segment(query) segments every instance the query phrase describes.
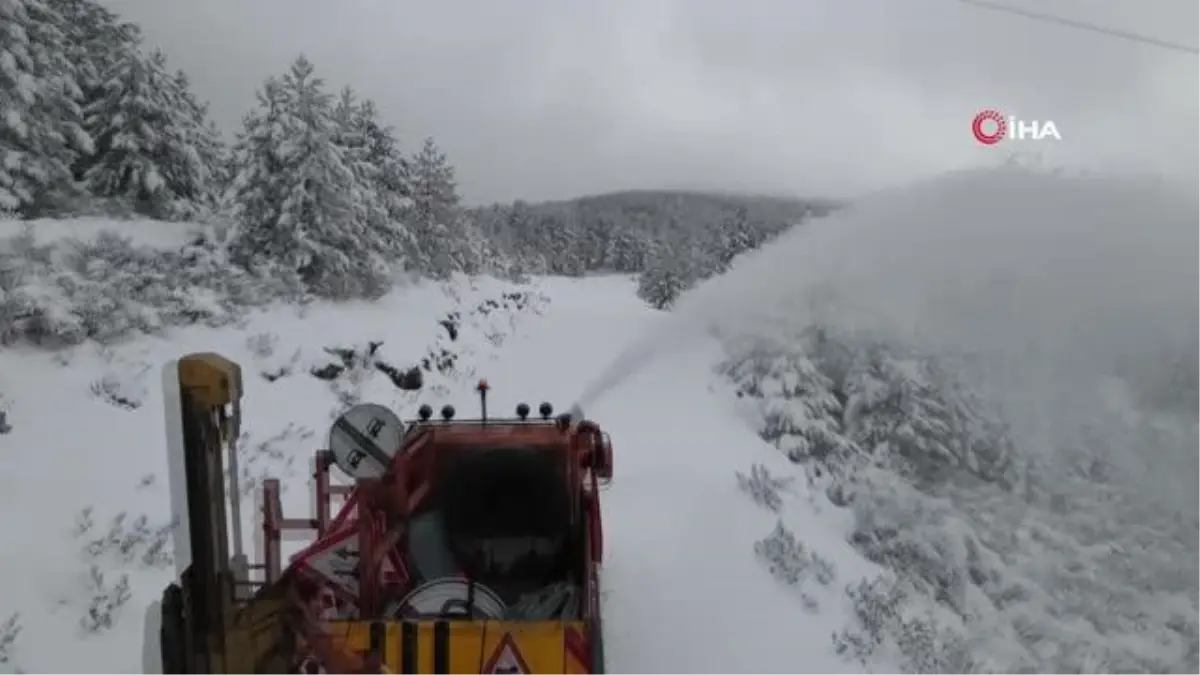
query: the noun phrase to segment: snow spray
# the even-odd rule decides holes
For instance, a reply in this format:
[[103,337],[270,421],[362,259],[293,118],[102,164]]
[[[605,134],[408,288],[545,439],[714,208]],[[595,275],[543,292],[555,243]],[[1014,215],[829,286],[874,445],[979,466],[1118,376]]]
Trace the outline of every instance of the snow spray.
[[[581,416],[584,408],[594,403],[659,358],[675,353],[697,341],[723,333],[722,324],[740,308],[744,308],[746,300],[739,285],[727,283],[726,274],[704,280],[680,295],[675,302],[670,313],[661,315],[659,322],[621,352],[584,390],[570,410],[573,418]],[[743,254],[734,261],[734,267],[756,257],[758,252],[752,251]],[[742,316],[738,322],[743,328],[751,322],[752,317]],[[756,290],[760,302],[763,294],[760,290]]]
[[581,415],[584,407],[589,406],[640,370],[657,356],[666,344],[664,341],[641,339],[623,351],[607,366],[601,371],[600,375],[587,386],[571,408],[572,416]]
[[681,346],[697,338],[701,333],[698,324],[679,314],[663,316],[663,321],[619,353],[584,390],[570,409],[571,418],[581,418],[583,409],[591,405],[665,354],[677,352]]

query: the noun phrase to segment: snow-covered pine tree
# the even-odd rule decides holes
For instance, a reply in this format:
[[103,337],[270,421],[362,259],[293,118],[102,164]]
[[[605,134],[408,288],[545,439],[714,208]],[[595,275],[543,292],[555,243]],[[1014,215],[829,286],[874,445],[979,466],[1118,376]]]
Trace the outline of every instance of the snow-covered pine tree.
[[369,188],[361,191],[355,205],[357,216],[363,223],[374,243],[372,248],[385,256],[391,267],[400,268],[414,246],[412,236],[402,222],[406,187],[405,164],[390,130],[380,122],[375,106],[370,100],[360,101],[352,88],[344,87],[332,112],[338,129],[336,142],[345,149],[346,163],[354,173],[357,182]]
[[712,253],[716,264],[715,274],[721,274],[728,270],[733,259],[739,255],[758,246],[762,243],[759,234],[749,222],[747,212],[744,207],[739,207],[731,217],[726,219],[719,225],[715,234],[716,250]]
[[234,182],[239,227],[230,245],[234,257],[253,269],[282,271],[296,276],[312,293],[332,299],[381,295],[389,285],[387,262],[381,251],[387,247],[360,216],[361,205],[373,199],[373,185],[363,183],[347,161],[347,149],[338,142],[342,131],[335,120],[333,101],[308,58],[300,56],[281,80],[268,79],[259,97],[262,109],[247,116],[237,150],[237,177]]
[[512,261],[511,265],[518,270],[518,274],[545,274],[548,266],[545,256],[539,251],[530,234],[533,230],[532,220],[537,216],[528,203],[518,199],[511,206],[504,208],[492,219],[494,234],[490,240],[495,243],[503,244]]
[[371,188],[359,193],[353,203],[354,218],[369,230],[386,228],[388,214],[380,202],[377,187],[379,183],[377,167],[369,162],[366,136],[358,118],[360,105],[357,96],[350,87],[343,87],[332,108],[333,131],[331,141],[342,149],[342,158],[345,166],[352,172],[355,184]]
[[634,231],[626,227],[615,227],[612,235],[606,244],[604,259],[613,271],[624,273],[633,273],[641,271],[647,267],[647,262],[657,254],[657,248],[654,242],[640,236]]
[[192,90],[189,77],[181,70],[174,74],[178,90],[189,121],[187,128],[188,145],[194,148],[202,166],[208,170],[207,194],[199,193],[194,195],[192,201],[207,208],[216,209],[220,200],[220,196],[232,181],[229,149],[223,140],[222,135],[215,123],[209,116],[208,104],[198,99]]
[[843,431],[843,395],[838,388],[838,383],[822,369],[826,366],[814,352],[812,335],[797,335],[776,341],[750,344],[736,350],[739,356],[723,366],[724,372],[738,385],[740,394],[760,401],[762,418],[760,433],[764,439],[775,444],[790,460],[799,463],[817,462],[823,468],[833,469],[860,454],[858,447]]
[[863,342],[851,345],[849,364],[838,385],[846,398],[844,419],[846,435],[872,456],[874,462],[906,476],[918,485],[943,479],[950,473],[960,471],[987,481],[1010,485],[1015,481],[1012,447],[1003,426],[971,390],[954,381],[937,362],[907,354],[898,348]]
[[284,112],[288,102],[279,78],[268,77],[256,93],[257,107],[242,118],[243,127],[231,152],[229,168],[231,179],[228,196],[237,230],[230,246],[230,257],[238,265],[261,272],[260,265],[278,266],[295,274],[295,265],[289,266],[288,252],[291,233],[276,227],[283,199],[284,152],[290,130],[284,124]]
[[613,255],[616,249],[615,242],[626,233],[611,219],[603,215],[596,216],[582,212],[580,218],[582,222],[584,245],[584,261],[586,265],[586,271],[598,271],[608,273],[619,271]]
[[845,420],[848,434],[879,462],[908,474],[914,471],[918,475],[948,467],[955,462],[949,447],[950,431],[948,412],[925,377],[920,363],[914,360],[898,359],[879,345],[866,345],[857,349],[843,385],[847,398]]
[[45,0],[50,8],[59,14],[63,20],[66,55],[76,67],[78,84],[83,94],[83,106],[106,95],[105,89],[106,75],[131,53],[138,51],[142,40],[141,31],[135,24],[122,21],[119,16],[95,0]]
[[544,253],[538,246],[536,237],[537,227],[535,221],[541,216],[531,208],[527,202],[518,200],[507,209],[504,217],[499,225],[505,234],[501,239],[509,244],[512,256],[519,261],[525,272],[529,274],[547,274],[549,264]]
[[29,218],[69,210],[71,200],[79,195],[70,169],[77,156],[92,151],[91,139],[81,126],[79,102],[82,98],[74,65],[64,51],[68,42],[64,19],[43,0],[0,0],[0,162],[0,208]]
[[533,248],[542,254],[547,263],[547,272],[554,275],[569,276],[581,276],[585,271],[583,262],[578,252],[581,238],[570,213],[553,215],[547,214],[530,222],[532,228],[528,235]]
[[367,150],[367,161],[378,169],[378,181],[398,200],[398,204],[403,207],[411,196],[411,173],[408,161],[401,151],[393,128],[383,123],[374,100],[367,99],[362,101],[357,108],[356,124],[364,136]]
[[453,168],[432,138],[426,138],[421,149],[409,162],[410,174],[411,204],[406,222],[413,233],[416,247],[413,258],[409,262],[411,269],[425,276],[443,278],[456,271],[462,271],[454,252],[456,230],[461,229],[459,199]]
[[95,142],[95,153],[84,162],[83,177],[93,195],[116,203],[137,213],[165,220],[192,219],[211,206],[213,193],[210,169],[201,153],[209,153],[208,161],[214,161],[211,147],[197,147],[209,141],[201,107],[181,85],[185,83],[168,71],[165,56],[158,50],[147,56],[136,50],[130,50],[106,73],[102,93],[85,109],[85,125]]
[[690,286],[690,272],[688,263],[683,256],[660,256],[648,263],[638,278],[637,296],[658,310],[667,310],[671,308],[680,294]]

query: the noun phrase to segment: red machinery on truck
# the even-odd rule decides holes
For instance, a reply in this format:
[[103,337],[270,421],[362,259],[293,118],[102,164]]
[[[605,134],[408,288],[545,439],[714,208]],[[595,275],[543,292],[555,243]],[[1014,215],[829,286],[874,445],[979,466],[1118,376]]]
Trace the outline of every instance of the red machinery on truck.
[[[364,403],[345,412],[330,429],[329,447],[315,452],[315,513],[305,518],[284,517],[278,479],[264,483],[262,510],[263,561],[252,566],[241,553],[238,497],[225,490],[225,466],[236,469],[236,439],[240,422],[241,374],[238,365],[212,353],[183,357],[167,370],[179,397],[168,396],[168,430],[172,437],[172,494],[187,531],[177,543],[188,565],[163,594],[159,639],[163,673],[403,672],[408,673],[600,673],[605,669],[599,591],[603,543],[599,488],[612,477],[612,444],[596,423],[571,414],[555,416],[548,402],[532,418],[527,404],[518,405],[514,418],[497,419],[487,416],[487,382],[479,383],[480,418],[457,420],[452,406],[443,407],[437,420],[428,404],[407,424],[384,406]],[[284,564],[284,531],[309,531],[315,538]],[[329,471],[335,465],[354,481],[335,485]],[[234,552],[230,554],[228,506],[234,525]]]

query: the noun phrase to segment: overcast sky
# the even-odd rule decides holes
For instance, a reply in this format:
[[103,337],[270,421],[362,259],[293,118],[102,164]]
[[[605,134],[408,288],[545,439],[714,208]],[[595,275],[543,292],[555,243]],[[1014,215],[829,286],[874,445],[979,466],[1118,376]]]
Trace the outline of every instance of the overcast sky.
[[[456,165],[463,194],[470,202],[557,198],[635,187],[695,187],[845,197],[956,167],[991,162],[1010,151],[1036,151],[1060,165],[1133,167],[1196,179],[1200,83],[1196,57],[974,7],[954,0],[270,0],[107,0],[107,5],[142,25],[149,41],[189,74],[224,130],[234,131],[264,76],[281,72],[303,51],[331,86],[351,85],[377,102],[408,148],[433,135]],[[1200,22],[1197,0],[1001,0],[1016,5],[1195,46]],[[1003,142],[995,147],[979,146],[969,131],[975,112],[990,107],[1024,120],[1053,120],[1064,140]]]

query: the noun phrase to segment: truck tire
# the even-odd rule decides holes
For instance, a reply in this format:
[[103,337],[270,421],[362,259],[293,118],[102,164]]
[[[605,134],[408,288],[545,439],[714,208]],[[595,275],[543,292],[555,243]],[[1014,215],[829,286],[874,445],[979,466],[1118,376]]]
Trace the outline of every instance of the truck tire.
[[162,666],[162,673],[170,675],[179,675],[187,673],[185,649],[186,649],[183,592],[177,584],[171,584],[164,590],[161,607],[161,624],[159,635]]

